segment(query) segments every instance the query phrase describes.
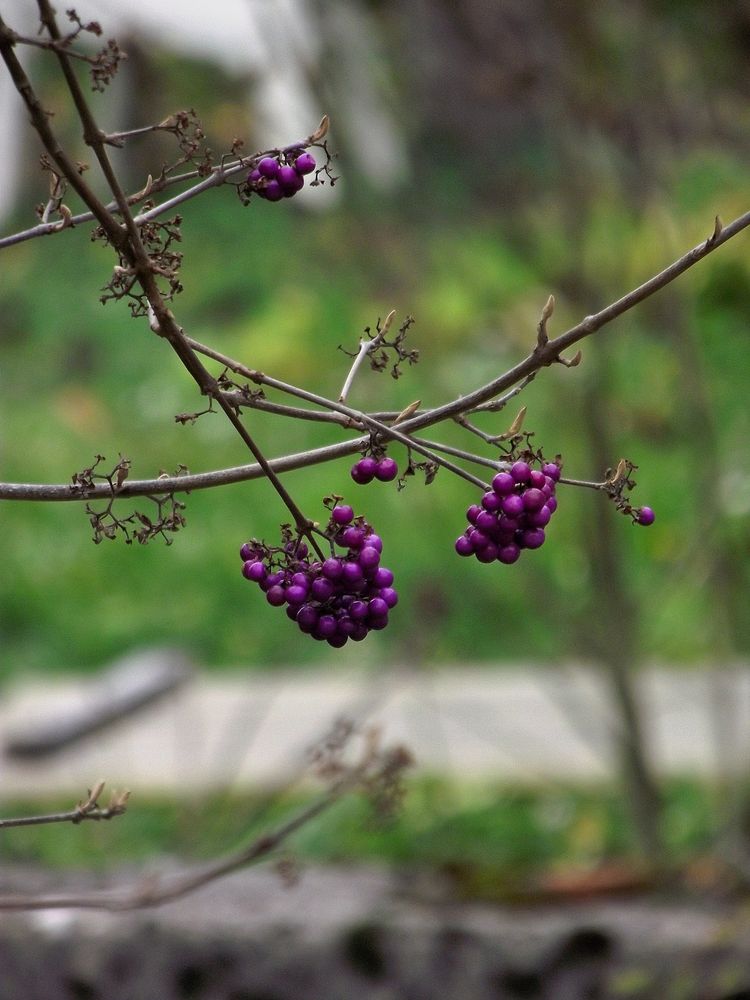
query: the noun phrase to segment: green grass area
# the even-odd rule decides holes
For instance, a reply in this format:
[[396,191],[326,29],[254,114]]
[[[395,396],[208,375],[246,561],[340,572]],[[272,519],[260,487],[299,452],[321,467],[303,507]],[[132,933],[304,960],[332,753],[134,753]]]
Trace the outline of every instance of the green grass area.
[[[291,837],[285,849],[302,862],[340,863],[367,862],[428,868],[451,875],[468,893],[504,896],[522,888],[544,871],[594,868],[604,862],[635,858],[623,796],[614,788],[483,786],[460,786],[441,779],[420,779],[409,784],[402,808],[392,820],[379,819],[368,800],[359,795],[347,796]],[[280,824],[311,800],[309,794],[269,796],[221,796],[195,802],[133,799],[126,814],[105,823],[89,823],[7,829],[0,833],[0,857],[5,862],[32,862],[54,867],[86,867],[104,871],[125,863],[146,863],[166,854],[194,860],[221,855]],[[717,790],[691,780],[673,780],[665,785],[664,836],[667,857],[676,865],[710,849],[717,827]],[[70,802],[4,802],[2,816],[25,815],[70,808]]]

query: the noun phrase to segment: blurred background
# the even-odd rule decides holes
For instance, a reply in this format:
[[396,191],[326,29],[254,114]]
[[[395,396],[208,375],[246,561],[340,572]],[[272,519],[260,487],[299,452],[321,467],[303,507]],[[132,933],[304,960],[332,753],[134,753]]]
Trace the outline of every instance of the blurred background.
[[[192,336],[277,377],[335,397],[359,336],[392,309],[416,318],[409,340],[422,359],[399,380],[363,371],[350,401],[363,409],[399,409],[416,398],[431,406],[472,390],[527,354],[548,294],[558,303],[549,330],[557,334],[651,276],[748,206],[750,8],[743,1],[653,0],[601,4],[470,0],[221,0],[213,5],[99,2],[78,10],[117,36],[129,59],[95,108],[106,130],[132,128],[194,106],[217,154],[241,135],[247,152],[303,138],[327,111],[338,183],[277,205],[254,201],[244,208],[228,186],[185,204],[178,320]],[[388,628],[338,652],[299,635],[239,577],[238,546],[250,536],[274,538],[285,515],[272,490],[259,481],[188,496],[187,525],[171,545],[95,544],[81,505],[3,503],[0,632],[4,678],[91,672],[131,647],[165,643],[187,646],[206,671],[369,672],[478,668],[496,672],[586,666],[601,679],[611,707],[620,781],[583,788],[553,780],[475,794],[433,778],[420,784],[396,834],[363,835],[357,805],[328,838],[311,836],[313,856],[375,856],[442,864],[473,860],[497,891],[497,872],[528,872],[552,861],[704,857],[732,827],[735,846],[745,844],[748,746],[740,704],[725,678],[743,678],[749,650],[750,420],[747,405],[750,258],[741,235],[662,292],[584,343],[581,367],[545,369],[518,401],[529,407],[525,425],[548,456],[562,454],[567,476],[596,481],[624,455],[637,464],[635,501],[657,511],[654,528],[637,530],[594,491],[565,489],[546,545],[511,567],[488,567],[453,555],[473,493],[468,484],[441,471],[433,485],[355,487],[348,459],[287,475],[284,482],[311,515],[328,492],[343,493],[379,530],[402,598]],[[241,443],[218,414],[181,427],[172,417],[200,407],[192,384],[165,346],[119,304],[98,303],[112,260],[83,227],[3,250],[0,283],[0,479],[9,482],[66,482],[97,455],[129,457],[136,479],[184,466],[195,472],[245,463]],[[640,670],[656,668],[664,675],[695,678],[717,740],[712,783],[689,773],[661,781],[651,766],[636,687]],[[37,144],[17,98],[2,79],[4,233],[28,227],[47,192]],[[335,440],[325,427],[251,414],[255,436],[268,455],[279,455]],[[59,132],[86,158],[53,60],[32,51],[25,56]],[[167,135],[134,140],[112,156],[131,191],[174,152]],[[178,840],[180,809],[155,806],[147,839],[122,850],[143,854]],[[106,854],[120,838],[113,825],[77,841]],[[5,3],[7,22],[33,30],[31,3]],[[14,848],[20,856],[57,850],[27,833]],[[474,447],[461,428],[446,425],[433,438]],[[490,434],[506,430],[516,410],[482,420]],[[544,744],[548,734],[530,727],[523,739]]]

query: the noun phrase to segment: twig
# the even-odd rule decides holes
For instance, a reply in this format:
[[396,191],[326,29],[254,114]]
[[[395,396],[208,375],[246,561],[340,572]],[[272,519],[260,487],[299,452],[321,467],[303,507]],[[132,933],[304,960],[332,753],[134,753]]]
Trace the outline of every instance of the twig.
[[367,414],[353,409],[347,406],[251,369],[211,348],[207,347],[191,338],[185,338],[193,349],[220,362],[230,369],[258,384],[266,385],[316,404],[344,414],[358,425],[369,427],[387,439],[396,440],[475,485],[484,488],[483,481],[417,443],[404,432],[412,421],[406,421],[398,426],[402,429],[398,430],[372,418]]
[[77,824],[85,820],[109,820],[125,813],[130,793],[126,791],[112,793],[109,805],[105,808],[99,807],[98,800],[105,786],[104,780],[100,780],[93,788],[89,790],[86,799],[78,803],[74,809],[64,812],[15,818],[0,819],[0,829],[69,822]]
[[345,402],[357,372],[368,353],[380,346],[384,339],[390,327],[395,316],[395,310],[391,310],[384,322],[382,328],[373,339],[361,340],[359,348],[343,386],[338,400],[341,404]]

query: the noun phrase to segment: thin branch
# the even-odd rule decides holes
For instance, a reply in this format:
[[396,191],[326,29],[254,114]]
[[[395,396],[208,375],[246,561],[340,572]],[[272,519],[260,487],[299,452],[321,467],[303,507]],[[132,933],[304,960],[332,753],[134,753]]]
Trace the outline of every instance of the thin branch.
[[390,327],[395,316],[395,310],[391,310],[384,321],[382,329],[380,329],[375,337],[361,340],[359,348],[343,386],[338,400],[341,404],[345,402],[354,380],[357,373],[366,356],[381,345]]
[[101,779],[88,793],[86,799],[78,803],[74,809],[64,812],[14,818],[0,819],[0,829],[70,822],[74,824],[78,824],[86,820],[98,821],[111,819],[125,813],[130,792],[126,791],[113,793],[109,805],[105,808],[99,807],[98,800],[104,788],[105,782]]
[[21,895],[0,896],[0,911],[16,910],[67,909],[91,909],[111,911],[125,911],[160,905],[185,896],[219,878],[264,859],[299,829],[329,809],[341,796],[356,785],[352,778],[341,782],[328,793],[305,808],[275,830],[256,839],[247,846],[225,857],[198,868],[181,872],[158,883],[150,879],[145,884],[133,886],[122,891],[85,894],[74,894],[69,896]]
[[511,390],[499,398],[491,400],[466,411],[466,415],[481,412],[499,412],[514,398],[522,392],[535,378],[538,373],[535,371],[530,374]]
[[404,432],[412,421],[405,421],[399,425],[399,430],[389,426],[363,412],[355,410],[343,404],[276,379],[248,367],[188,337],[186,340],[193,349],[220,362],[230,369],[258,384],[262,384],[346,415],[359,426],[366,426],[386,438],[397,441],[425,456],[431,461],[445,468],[476,486],[485,489],[485,483],[465,470],[417,443]]

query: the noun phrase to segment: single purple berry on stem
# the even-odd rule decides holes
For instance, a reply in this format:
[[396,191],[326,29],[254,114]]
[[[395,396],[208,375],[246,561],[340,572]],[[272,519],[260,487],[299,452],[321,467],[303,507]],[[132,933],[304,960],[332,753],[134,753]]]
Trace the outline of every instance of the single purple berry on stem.
[[393,458],[385,457],[378,461],[374,474],[379,481],[385,482],[389,482],[396,478],[398,471],[398,467],[397,463]]
[[637,523],[644,526],[648,526],[654,523],[655,518],[655,514],[652,508],[645,506],[640,508],[637,518]]
[[556,482],[560,480],[561,471],[560,467],[555,463],[545,463],[542,467],[543,474]]

